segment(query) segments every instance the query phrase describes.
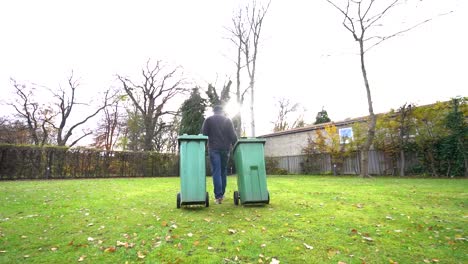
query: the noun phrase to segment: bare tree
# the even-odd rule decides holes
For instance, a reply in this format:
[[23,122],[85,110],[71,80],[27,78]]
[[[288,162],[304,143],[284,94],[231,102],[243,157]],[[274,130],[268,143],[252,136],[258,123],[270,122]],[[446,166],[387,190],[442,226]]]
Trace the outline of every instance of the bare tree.
[[104,149],[107,151],[113,150],[117,142],[117,140],[120,135],[122,122],[121,121],[121,115],[119,112],[119,101],[117,101],[113,104],[103,109],[104,116],[99,123],[96,133],[93,146],[97,148]]
[[400,162],[400,176],[405,176],[406,159],[405,156],[405,147],[408,143],[410,136],[411,122],[413,105],[406,103],[398,109],[398,113],[399,117],[397,119],[399,123],[399,140]]
[[224,85],[219,94],[218,93],[215,87],[210,83],[206,92],[210,106],[214,107],[216,105],[220,105],[225,106],[228,102],[230,99],[230,87],[233,81],[229,80],[228,81],[228,82],[224,84]]
[[368,153],[375,137],[376,117],[374,113],[370,86],[365,61],[365,56],[369,50],[387,40],[400,35],[432,20],[432,18],[420,22],[414,25],[395,32],[384,35],[379,34],[383,25],[382,20],[389,14],[391,10],[404,1],[402,0],[390,0],[382,4],[378,5],[376,0],[347,0],[345,5],[341,7],[335,3],[338,1],[326,0],[343,15],[343,25],[352,35],[354,40],[358,42],[361,68],[363,78],[368,102],[369,117],[366,140],[363,145],[361,151],[361,177],[370,177],[368,171]]
[[[228,28],[231,35],[230,39],[237,48],[236,73],[236,99],[239,106],[243,105],[246,93],[250,91],[251,134],[255,137],[255,116],[254,112],[255,98],[255,78],[257,62],[261,32],[265,16],[267,13],[271,1],[265,6],[257,7],[256,1],[254,1],[252,6],[247,6],[245,9],[245,18],[241,9],[232,21],[233,23],[232,28]],[[240,82],[241,74],[241,69],[246,67],[249,79],[249,84],[247,88],[242,91]],[[238,134],[240,134],[242,116],[241,118],[240,112],[234,119],[234,123],[238,124],[237,129]]]
[[274,127],[273,131],[275,132],[284,131],[290,128],[295,126],[295,122],[291,127],[288,122],[288,118],[287,118],[289,114],[296,111],[299,105],[298,103],[292,104],[289,99],[284,98],[280,98],[277,103],[279,108],[276,122],[274,122]]
[[[235,90],[236,98],[236,102],[241,110],[245,99],[245,96],[249,89],[241,89],[241,71],[244,66],[242,57],[243,44],[243,40],[247,34],[247,30],[244,25],[242,13],[242,8],[238,13],[236,17],[232,19],[233,24],[231,28],[227,28],[231,35],[230,40],[236,47],[236,59],[235,63],[236,69],[236,92]],[[242,115],[240,111],[233,117],[233,122],[237,135],[241,137],[242,129]]]
[[31,144],[31,138],[28,127],[22,122],[18,120],[11,120],[5,117],[0,117],[0,143],[13,144]]
[[[83,118],[79,121],[68,127],[67,124],[69,122],[72,111],[77,105],[88,105],[83,103],[78,102],[76,96],[76,90],[79,86],[79,82],[75,79],[74,81],[73,70],[68,79],[68,89],[59,88],[58,91],[52,91],[54,97],[56,101],[54,103],[57,108],[59,119],[58,125],[54,122],[49,122],[57,131],[56,141],[58,146],[65,146],[72,135],[75,129],[84,124],[108,106],[109,102],[113,97],[108,89],[105,93],[102,104],[95,110]],[[92,131],[86,131],[82,130],[83,134],[67,146],[71,147],[76,145],[80,140],[89,135],[92,134]]]
[[13,103],[8,103],[15,109],[17,117],[24,120],[32,141],[36,145],[44,145],[48,140],[50,131],[48,124],[56,116],[50,108],[39,104],[38,102],[34,100],[35,94],[34,95],[35,88],[26,86],[25,84],[21,84],[12,78],[10,79],[14,88],[16,96]]
[[145,133],[144,140],[144,151],[150,151],[154,150],[153,139],[168,125],[161,119],[167,115],[174,115],[177,111],[164,110],[167,103],[177,95],[187,90],[181,87],[183,80],[182,76],[178,77],[179,67],[170,70],[166,70],[161,61],[157,61],[156,66],[150,67],[150,60],[148,60],[145,68],[142,69],[143,83],[137,84],[125,77],[117,75],[123,86],[124,90],[131,100],[134,105],[143,117]]

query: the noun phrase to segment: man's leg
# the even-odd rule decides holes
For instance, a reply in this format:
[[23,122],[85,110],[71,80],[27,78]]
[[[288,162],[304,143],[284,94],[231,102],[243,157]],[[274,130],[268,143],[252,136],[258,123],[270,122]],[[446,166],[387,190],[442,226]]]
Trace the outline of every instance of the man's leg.
[[222,198],[222,191],[221,170],[221,156],[219,151],[215,150],[210,150],[209,153],[213,182],[215,199],[219,199]]
[[222,193],[222,197],[224,198],[226,188],[227,184],[227,171],[229,156],[229,151],[221,151],[221,174]]

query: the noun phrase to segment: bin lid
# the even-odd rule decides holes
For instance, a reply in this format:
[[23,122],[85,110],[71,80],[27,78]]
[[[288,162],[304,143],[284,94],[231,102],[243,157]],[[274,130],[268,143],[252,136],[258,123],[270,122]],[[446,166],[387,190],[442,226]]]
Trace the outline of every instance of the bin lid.
[[184,134],[179,136],[178,137],[178,141],[193,141],[197,140],[206,141],[208,140],[208,136],[202,135],[203,134],[193,135]]
[[237,147],[237,146],[241,144],[256,143],[265,144],[266,140],[266,139],[261,138],[247,137],[242,137],[238,139],[238,140],[234,146],[234,152]]

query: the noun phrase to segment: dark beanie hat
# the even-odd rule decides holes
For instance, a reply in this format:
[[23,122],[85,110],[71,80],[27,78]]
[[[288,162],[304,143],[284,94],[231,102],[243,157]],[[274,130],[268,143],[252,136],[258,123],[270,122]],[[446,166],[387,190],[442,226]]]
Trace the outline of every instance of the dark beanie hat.
[[220,105],[216,105],[215,107],[214,105],[213,112],[215,113],[219,113],[223,112],[223,107]]

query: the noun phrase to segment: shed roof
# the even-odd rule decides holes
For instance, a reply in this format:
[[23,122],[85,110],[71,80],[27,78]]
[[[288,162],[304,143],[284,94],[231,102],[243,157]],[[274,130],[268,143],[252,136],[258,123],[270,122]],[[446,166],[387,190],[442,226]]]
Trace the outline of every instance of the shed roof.
[[361,117],[343,120],[344,121],[322,123],[315,125],[311,125],[299,128],[296,128],[288,130],[267,134],[259,136],[261,138],[267,138],[285,135],[299,133],[312,131],[323,128],[327,125],[329,125],[333,124],[338,127],[339,127],[359,122],[364,122],[366,121],[368,117],[366,115],[365,117]]

